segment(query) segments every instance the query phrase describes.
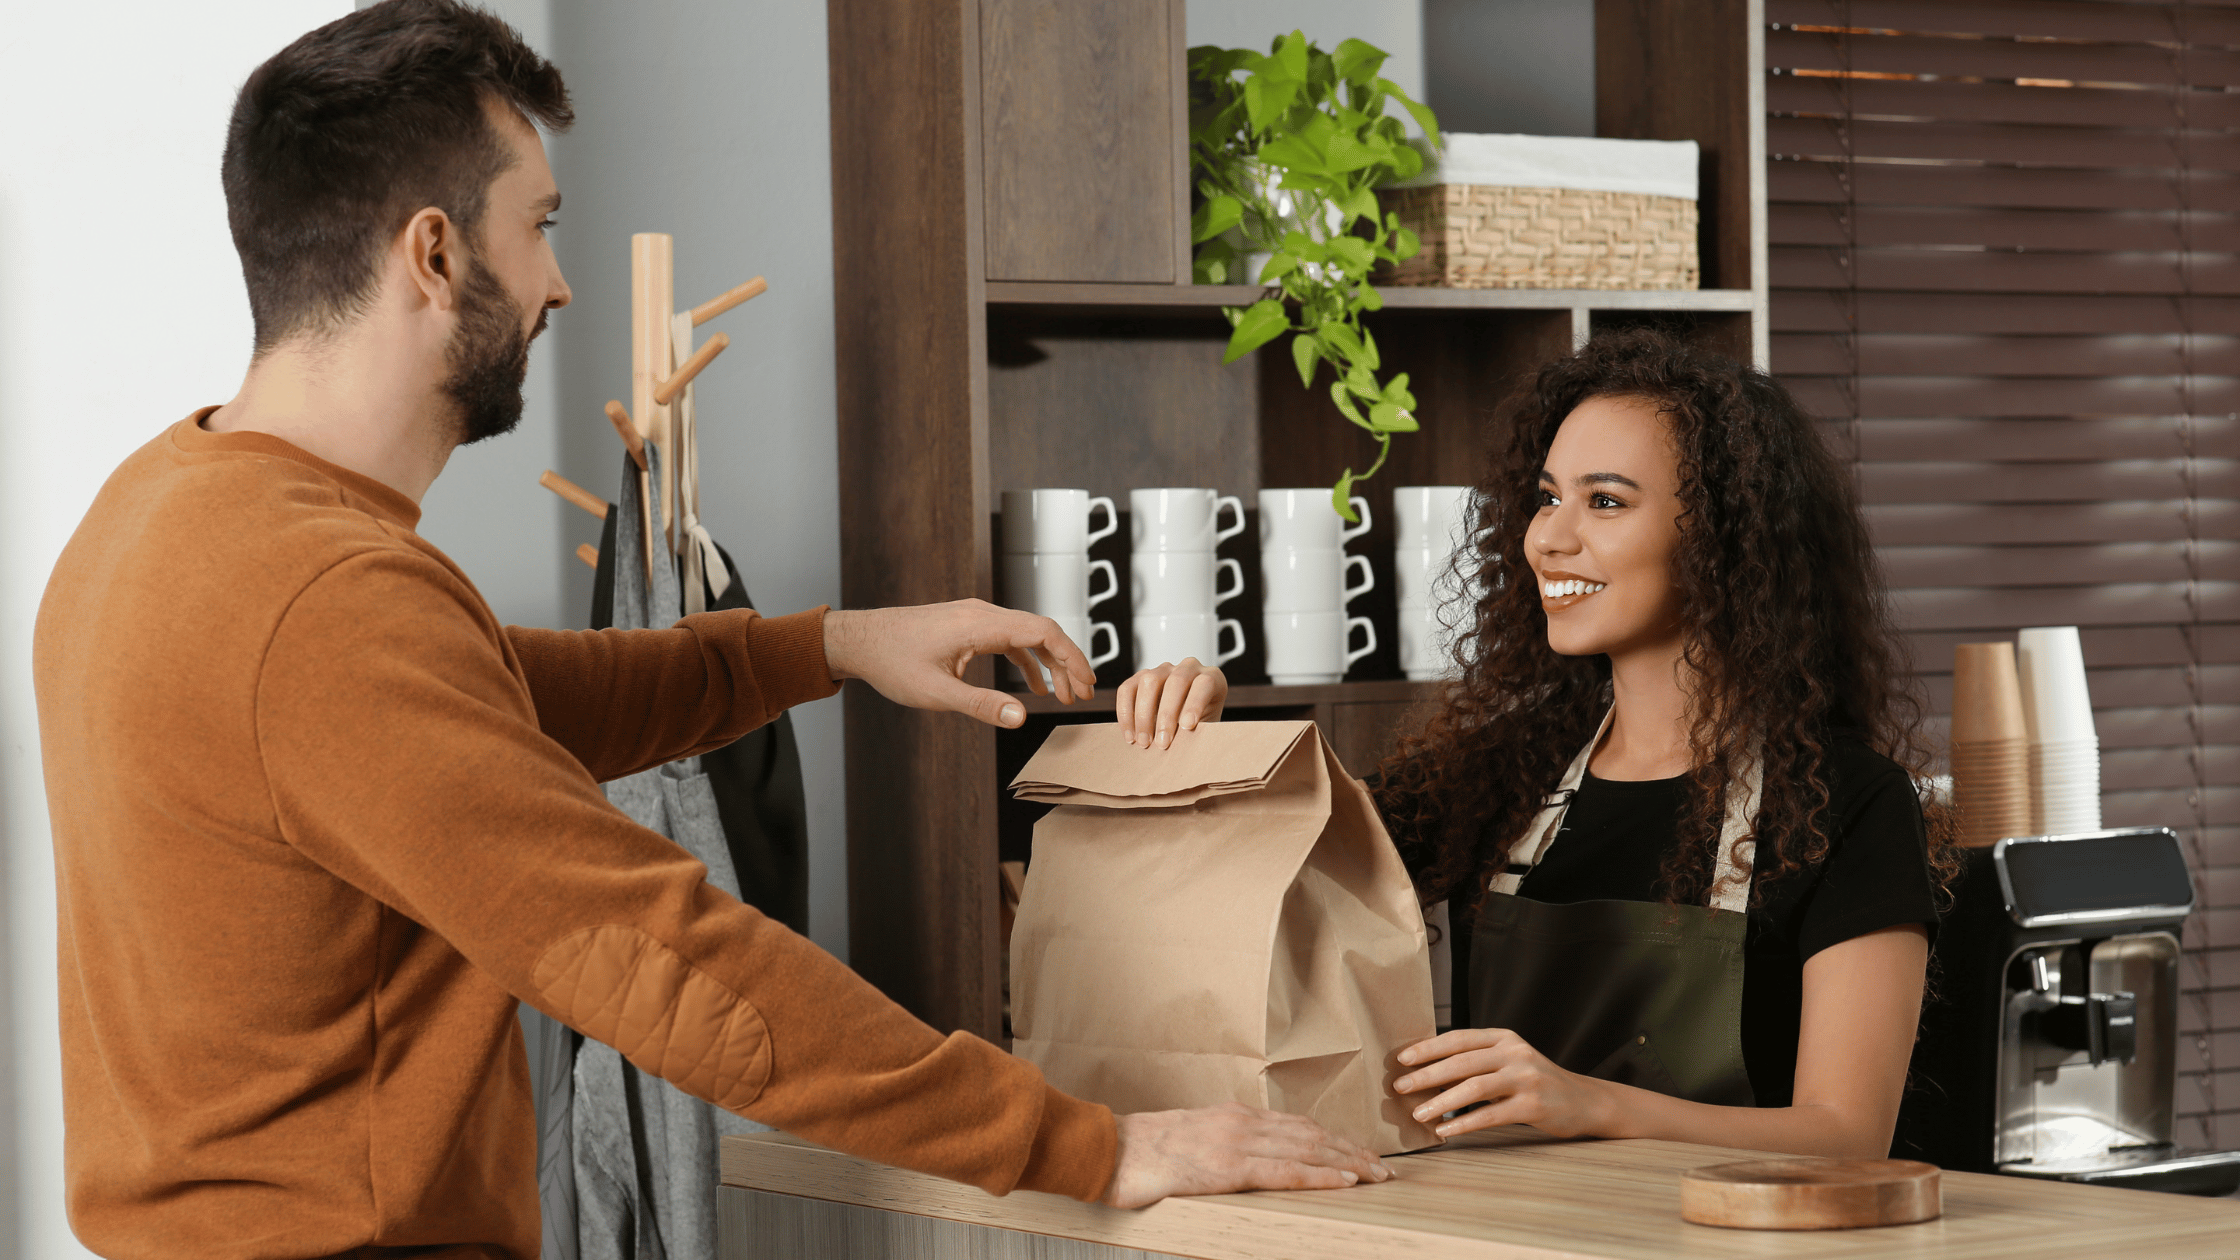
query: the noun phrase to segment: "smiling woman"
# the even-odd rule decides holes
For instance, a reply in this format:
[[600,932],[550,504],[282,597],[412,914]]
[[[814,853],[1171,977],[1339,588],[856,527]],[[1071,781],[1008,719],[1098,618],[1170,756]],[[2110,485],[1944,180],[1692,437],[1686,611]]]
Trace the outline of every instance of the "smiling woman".
[[[1481,486],[1479,534],[1457,562],[1483,594],[1462,633],[1465,668],[1440,713],[1382,767],[1376,796],[1426,904],[1453,903],[1457,1029],[1403,1051],[1397,1089],[1444,1136],[1520,1121],[1558,1135],[1661,1137],[1805,1154],[1882,1156],[1891,1142],[1949,850],[1929,833],[1912,781],[1922,765],[1918,709],[1884,606],[1882,581],[1849,483],[1800,407],[1762,372],[1639,330],[1601,338],[1546,368],[1512,412],[1508,439]],[[1217,714],[1226,685],[1189,661],[1124,684],[1121,713]]]

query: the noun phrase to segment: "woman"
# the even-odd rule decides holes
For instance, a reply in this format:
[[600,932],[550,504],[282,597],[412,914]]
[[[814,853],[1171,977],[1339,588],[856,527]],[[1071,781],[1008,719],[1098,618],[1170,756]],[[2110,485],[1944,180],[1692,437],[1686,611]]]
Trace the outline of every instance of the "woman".
[[[1542,371],[1480,493],[1484,517],[1457,567],[1474,568],[1480,594],[1443,711],[1384,764],[1374,792],[1427,905],[1449,901],[1455,924],[1457,1028],[1401,1051],[1396,1089],[1443,1136],[1526,1122],[1558,1136],[1655,1137],[1812,1155],[1882,1157],[1890,1144],[1917,1021],[1940,884],[1956,864],[1927,834],[1915,788],[1918,713],[1866,530],[1846,478],[1795,401],[1761,372],[1638,330],[1601,338]],[[1144,671],[1123,685],[1116,703],[1132,740],[1154,748],[1221,711],[1228,687],[1219,672],[1190,661]]]

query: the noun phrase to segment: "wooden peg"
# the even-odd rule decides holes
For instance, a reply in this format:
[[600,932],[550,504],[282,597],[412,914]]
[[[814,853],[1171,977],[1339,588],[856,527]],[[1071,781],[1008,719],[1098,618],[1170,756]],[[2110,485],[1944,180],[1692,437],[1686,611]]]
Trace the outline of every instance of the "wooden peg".
[[605,413],[621,438],[630,457],[642,473],[648,466],[644,448],[644,441],[627,411],[619,401],[611,400],[605,405]]
[[610,510],[610,505],[601,498],[553,471],[547,469],[540,478],[539,483],[570,503],[603,520]]
[[574,554],[586,564],[595,570],[598,566],[599,550],[589,544],[579,544]]
[[693,308],[690,313],[692,325],[697,326],[761,294],[768,289],[764,277],[758,276],[739,285],[719,296]]
[[730,344],[728,335],[718,332],[698,348],[686,362],[679,366],[676,372],[657,386],[653,395],[655,403],[666,406],[719,354]]

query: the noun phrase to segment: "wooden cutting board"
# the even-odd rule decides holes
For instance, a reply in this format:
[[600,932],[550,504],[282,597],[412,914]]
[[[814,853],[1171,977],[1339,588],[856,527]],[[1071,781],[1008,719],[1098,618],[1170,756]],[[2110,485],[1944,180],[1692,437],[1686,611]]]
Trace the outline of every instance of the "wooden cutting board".
[[1916,1223],[1941,1215],[1940,1171],[1933,1164],[1904,1160],[1799,1158],[1723,1163],[1691,1169],[1682,1175],[1681,1216],[1690,1223],[1730,1228],[1773,1230],[1846,1229]]

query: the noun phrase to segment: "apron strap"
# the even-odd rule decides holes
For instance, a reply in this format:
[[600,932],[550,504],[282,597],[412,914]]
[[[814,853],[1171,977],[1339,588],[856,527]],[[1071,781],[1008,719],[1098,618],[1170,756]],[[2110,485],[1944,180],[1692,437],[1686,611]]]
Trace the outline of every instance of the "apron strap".
[[[1744,768],[1738,794],[1730,788],[1720,836],[1709,905],[1714,909],[1740,913],[1746,909],[1751,887],[1755,845],[1751,835],[1762,796],[1762,761],[1754,755]],[[1582,782],[1589,761],[1610,727],[1615,706],[1605,714],[1595,733],[1570,764],[1554,792],[1526,829],[1522,843],[1509,855],[1507,868],[1490,880],[1491,891],[1515,896],[1528,873],[1543,859],[1560,828],[1570,802]]]

